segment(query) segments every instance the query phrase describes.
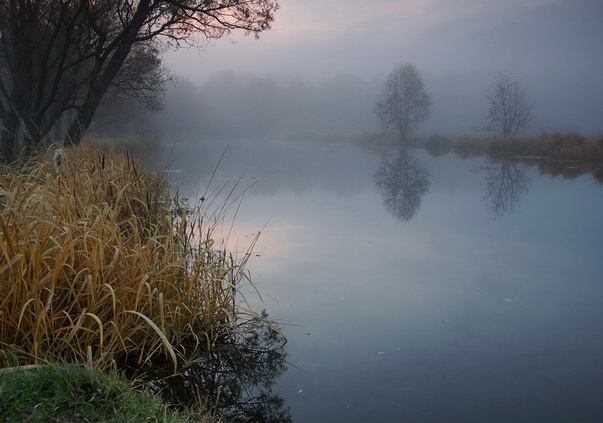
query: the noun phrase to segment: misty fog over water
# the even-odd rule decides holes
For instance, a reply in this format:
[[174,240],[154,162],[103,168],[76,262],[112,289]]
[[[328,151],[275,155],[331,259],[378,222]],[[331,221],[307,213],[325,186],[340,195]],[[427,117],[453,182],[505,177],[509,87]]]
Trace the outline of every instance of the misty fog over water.
[[[247,289],[247,300],[279,322],[286,336],[289,369],[272,390],[283,398],[294,422],[373,421],[453,422],[566,421],[594,422],[600,420],[603,371],[599,358],[603,352],[602,266],[600,213],[603,209],[603,190],[590,175],[574,179],[552,178],[519,164],[506,172],[483,158],[462,160],[450,154],[434,158],[422,150],[375,152],[356,146],[310,142],[279,143],[260,139],[168,146],[154,159],[155,167],[169,159],[172,178],[190,199],[204,192],[216,163],[224,156],[213,178],[213,186],[238,183],[237,191],[246,191],[232,225],[230,219],[221,232],[229,236],[228,246],[243,252],[258,231],[262,230],[248,267],[263,302]],[[379,183],[384,172],[402,185],[419,181],[427,189],[407,190]],[[492,207],[502,199],[489,191],[502,187],[513,182],[503,210]],[[413,211],[400,216],[386,203],[393,198]],[[492,180],[493,175],[505,175],[514,181]]]
[[[106,356],[149,377],[154,393],[169,394],[168,404],[196,404],[226,421],[319,423],[323,422],[502,423],[514,422],[603,423],[603,101],[603,0],[403,0],[67,1],[0,1],[0,158],[6,165],[6,192],[0,192],[9,219],[4,223],[6,271],[32,279],[50,268],[48,259],[60,259],[50,272],[51,285],[75,272],[85,283],[113,266],[124,246],[143,240],[144,257],[164,254],[156,274],[171,273],[174,283],[160,276],[154,290],[145,268],[128,278],[118,275],[99,287],[112,294],[113,310],[66,315],[69,349],[59,345],[50,357],[86,358],[104,370]],[[115,317],[117,295],[110,284],[138,280],[133,309],[156,302],[141,301],[143,291],[157,297],[159,316],[127,309],[139,326],[157,334],[152,354],[130,352],[131,341],[108,342],[117,348],[106,353],[101,316]],[[106,187],[107,201],[80,214],[77,188],[60,189],[47,200],[39,184],[61,188],[80,181],[71,171],[80,170]],[[37,235],[63,227],[48,201],[61,203],[61,191],[70,198],[64,213],[86,231],[75,241],[38,242],[21,255],[11,245],[29,247]],[[55,289],[36,289],[49,299],[28,298],[29,290],[6,289],[25,295],[22,308],[0,298],[17,316],[4,344],[13,348],[29,307],[47,304],[39,319],[49,317]],[[16,238],[24,206],[37,205],[42,232],[33,224],[22,243]],[[166,173],[172,196],[164,192],[163,180],[148,182],[131,159],[135,155],[151,170]],[[37,362],[41,353],[36,341],[5,364]],[[78,341],[86,315],[101,335],[91,346]],[[109,146],[124,152],[123,176],[107,177],[118,162],[102,149]],[[191,308],[164,296],[163,286],[196,301]],[[91,254],[99,263],[82,268],[66,253]],[[78,248],[79,239],[112,248],[110,264],[96,246]],[[182,310],[194,311],[193,323],[170,326]],[[21,162],[39,152],[31,174],[21,176]],[[109,217],[106,228],[90,217],[96,210]],[[81,192],[88,196],[93,179],[85,179]],[[80,151],[80,140],[101,150]],[[30,195],[21,202],[8,188]],[[103,243],[96,231],[116,236]],[[115,213],[106,208],[125,199]],[[175,287],[185,276],[189,289]],[[115,177],[127,184],[116,190]]]
[[[169,113],[172,120],[189,105],[198,117],[206,105],[234,104],[230,112],[219,116],[238,124],[243,117],[234,111],[245,111],[245,118],[271,113],[264,105],[285,109],[273,114],[274,119],[287,119],[295,126],[305,121],[311,126],[316,113],[331,120],[360,121],[368,132],[377,124],[370,121],[375,101],[385,77],[398,63],[413,62],[423,73],[426,87],[433,100],[433,114],[420,134],[456,135],[473,132],[481,123],[487,108],[486,94],[494,77],[501,72],[520,83],[533,103],[536,117],[529,132],[554,131],[577,131],[591,136],[601,132],[601,112],[603,108],[603,80],[600,70],[603,65],[603,32],[599,24],[603,19],[603,6],[598,0],[462,1],[442,1],[382,0],[370,2],[332,0],[327,2],[289,0],[282,3],[272,30],[262,34],[259,40],[239,35],[216,41],[201,52],[184,49],[166,56],[168,65],[183,82],[184,88],[177,86],[176,101],[184,91],[190,100],[192,85],[200,97],[191,103],[181,103],[177,113]],[[308,98],[315,102],[315,108],[305,108],[310,116],[294,113]],[[274,102],[272,96],[276,92],[284,95],[284,103]],[[229,89],[223,89],[229,78],[233,83]]]
[[[386,75],[402,61],[417,65],[432,101],[433,114],[416,135],[420,140],[435,134],[451,137],[480,134],[489,105],[485,97],[495,76],[503,73],[523,87],[536,115],[526,134],[569,130],[596,137],[603,131],[603,48],[603,6],[598,0],[462,1],[317,1],[283,0],[273,28],[256,39],[236,35],[215,41],[204,50],[168,52],[165,59],[177,78],[166,93],[164,110],[141,125],[164,146],[146,158],[154,169],[168,165],[170,177],[192,201],[205,192],[211,178],[212,187],[231,186],[245,193],[235,215],[222,228],[229,241],[217,245],[242,252],[261,230],[248,267],[263,302],[248,289],[250,303],[279,322],[286,336],[289,370],[273,386],[294,422],[353,422],[382,421],[437,422],[601,422],[603,385],[603,313],[602,186],[591,176],[551,177],[521,163],[441,155],[367,142],[382,130],[374,112]],[[554,163],[567,171],[575,164]]]

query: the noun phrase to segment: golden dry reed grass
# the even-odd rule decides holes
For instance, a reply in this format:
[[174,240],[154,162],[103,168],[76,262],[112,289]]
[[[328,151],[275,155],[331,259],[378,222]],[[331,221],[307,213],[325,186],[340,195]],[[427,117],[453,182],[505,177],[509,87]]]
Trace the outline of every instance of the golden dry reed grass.
[[214,249],[210,226],[206,228],[199,208],[176,207],[165,178],[140,168],[128,155],[100,151],[85,145],[62,149],[61,169],[55,169],[53,162],[56,149],[52,148],[20,167],[5,169],[0,176],[0,353],[7,355],[17,352],[23,364],[43,361],[65,361],[87,362],[103,370],[127,362],[139,365],[168,360],[176,367],[200,349],[208,348],[227,326],[234,324],[238,310],[235,299],[239,284],[246,276],[244,266],[249,254],[239,259]]

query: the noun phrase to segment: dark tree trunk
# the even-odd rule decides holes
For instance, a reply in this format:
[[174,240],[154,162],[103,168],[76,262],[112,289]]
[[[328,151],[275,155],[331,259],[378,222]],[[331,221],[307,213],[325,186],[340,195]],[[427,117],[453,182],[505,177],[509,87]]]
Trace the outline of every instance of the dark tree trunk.
[[102,99],[130,52],[133,42],[125,43],[119,46],[104,68],[98,71],[98,76],[91,85],[87,95],[83,103],[79,108],[76,118],[72,123],[67,133],[65,142],[76,145],[80,143],[85,133],[92,122],[95,113]]
[[19,120],[15,113],[9,111],[4,114],[3,118],[3,122],[4,129],[2,133],[1,139],[3,159],[7,164],[15,160],[17,151],[17,147]]

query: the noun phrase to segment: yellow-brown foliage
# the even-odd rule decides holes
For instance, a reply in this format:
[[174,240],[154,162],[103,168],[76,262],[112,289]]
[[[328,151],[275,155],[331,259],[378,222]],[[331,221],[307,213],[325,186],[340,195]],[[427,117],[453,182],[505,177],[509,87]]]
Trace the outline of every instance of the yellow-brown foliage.
[[248,255],[237,263],[231,256],[214,250],[210,228],[200,227],[203,223],[198,208],[192,210],[175,205],[164,177],[142,169],[129,156],[108,152],[102,153],[88,145],[63,149],[65,160],[63,171],[57,175],[52,162],[54,149],[33,159],[21,168],[7,168],[0,176],[0,352],[17,351],[24,362],[70,360],[91,363],[102,369],[127,361],[139,364],[168,359],[175,364],[192,355],[196,349],[210,346],[220,330],[236,318],[235,296],[238,284],[244,276],[243,266]]

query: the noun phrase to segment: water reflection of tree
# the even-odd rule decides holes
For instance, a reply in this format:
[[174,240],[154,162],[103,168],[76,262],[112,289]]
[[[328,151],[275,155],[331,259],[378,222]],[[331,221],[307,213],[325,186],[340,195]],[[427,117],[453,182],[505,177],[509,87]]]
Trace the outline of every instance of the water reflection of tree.
[[512,213],[515,207],[519,205],[523,194],[528,190],[530,179],[526,172],[516,163],[509,161],[494,162],[482,168],[486,175],[485,179],[486,181],[487,191],[485,199],[489,201],[489,210],[493,217],[497,219],[507,214]]
[[409,222],[416,214],[420,207],[423,195],[428,191],[430,183],[429,179],[431,175],[424,165],[414,157],[408,149],[402,147],[396,154],[384,160],[374,176],[376,185],[381,192],[386,210],[390,213],[398,220],[405,222]]
[[159,379],[155,386],[169,402],[186,406],[190,406],[201,400],[207,402],[206,409],[214,411],[228,422],[292,422],[289,411],[284,405],[283,399],[272,393],[271,389],[276,379],[286,371],[284,346],[285,342],[284,337],[267,324],[265,318],[252,319],[238,326],[236,331],[229,331],[221,337],[219,345],[200,355],[177,375],[172,375]]

